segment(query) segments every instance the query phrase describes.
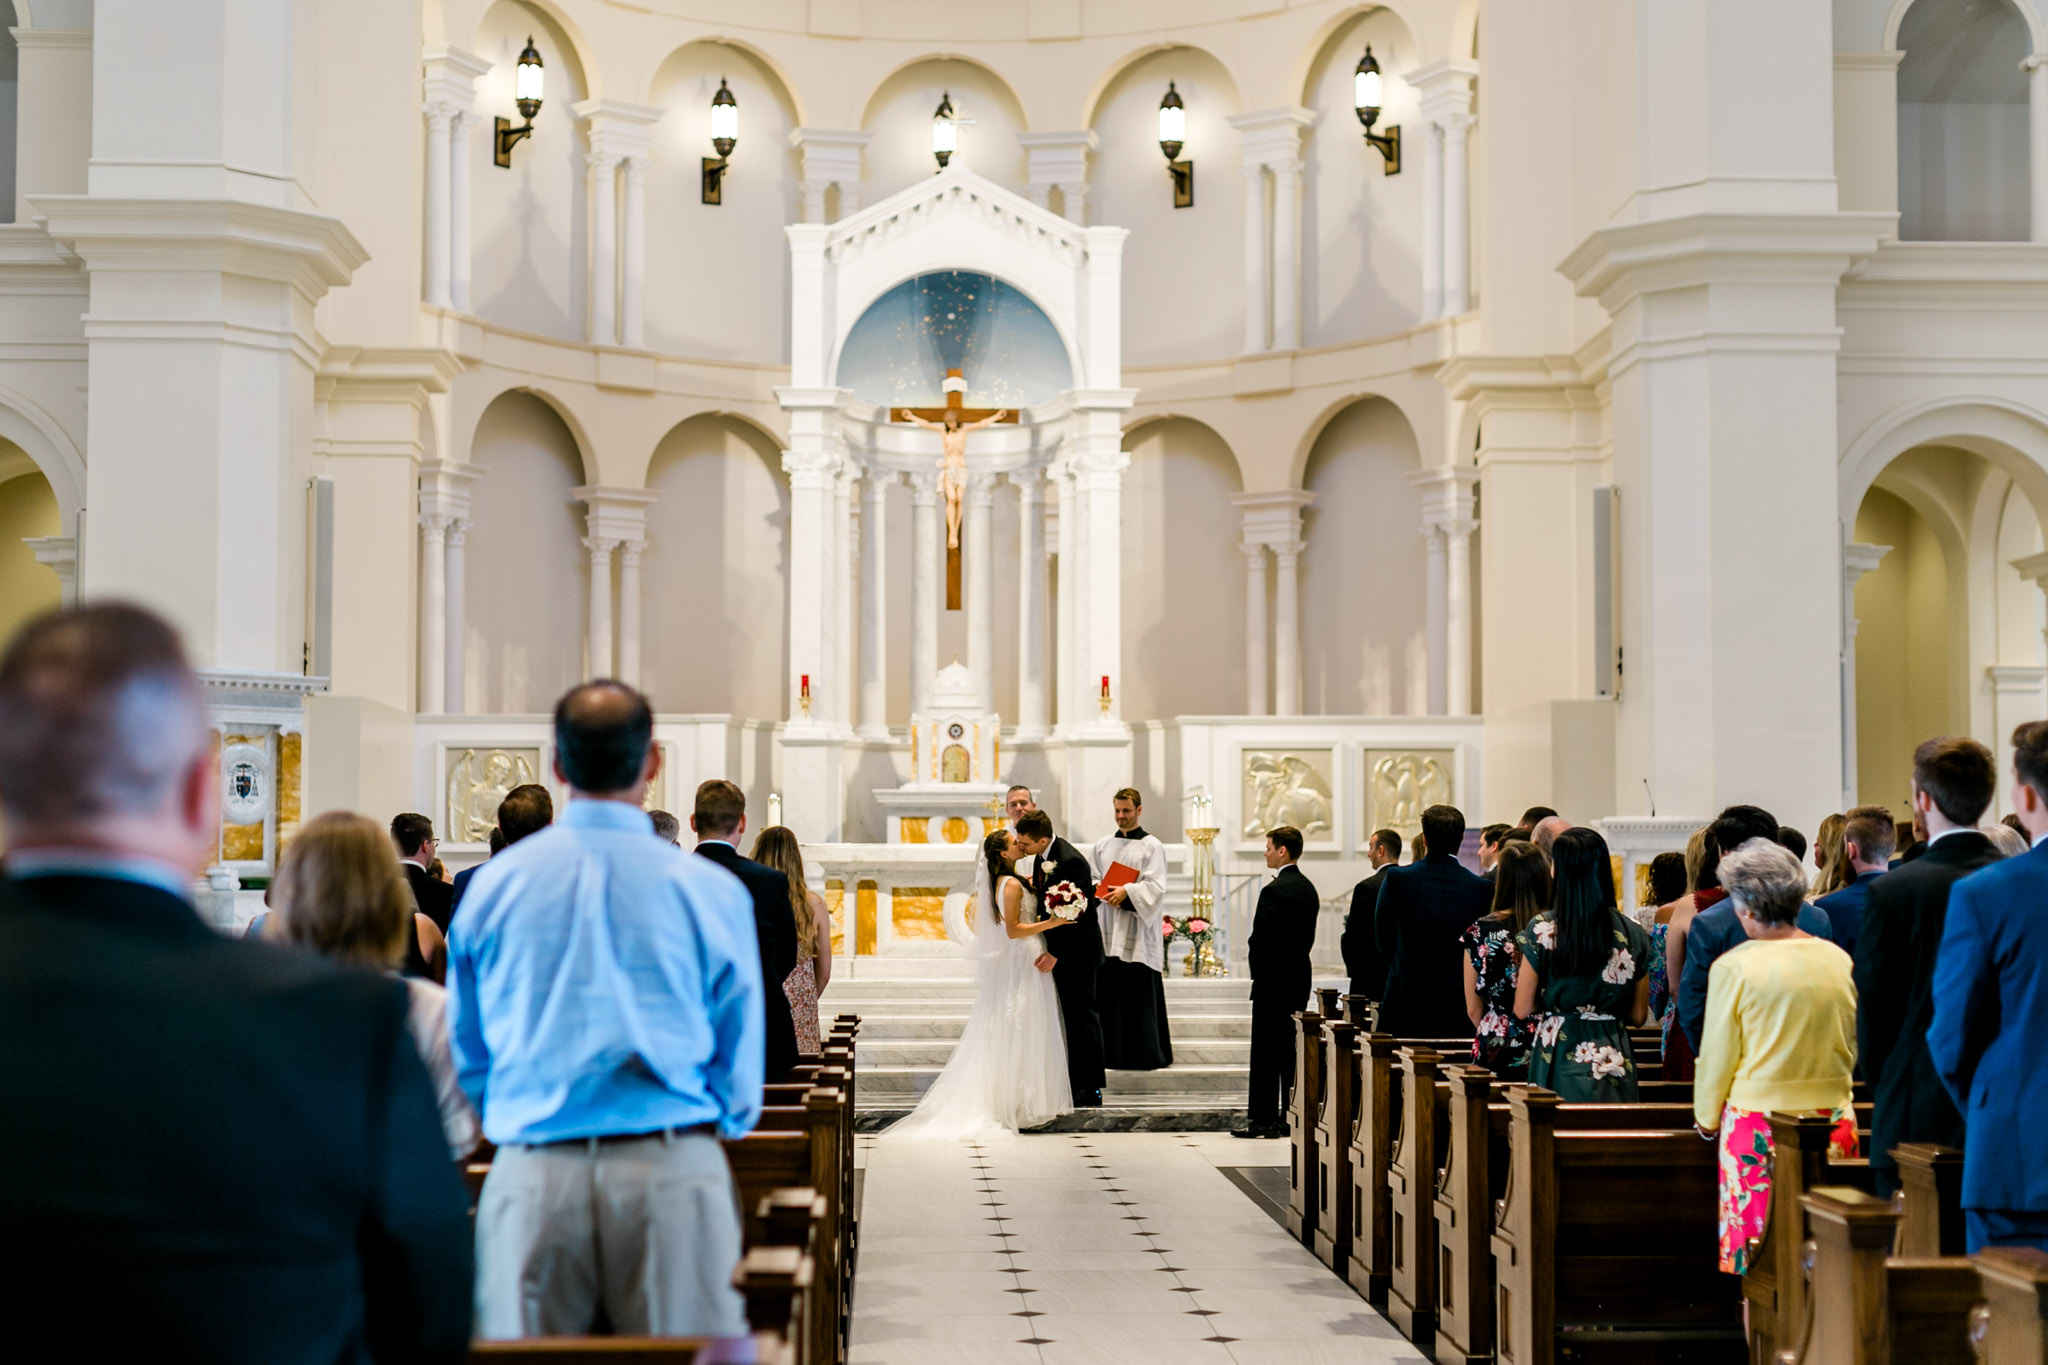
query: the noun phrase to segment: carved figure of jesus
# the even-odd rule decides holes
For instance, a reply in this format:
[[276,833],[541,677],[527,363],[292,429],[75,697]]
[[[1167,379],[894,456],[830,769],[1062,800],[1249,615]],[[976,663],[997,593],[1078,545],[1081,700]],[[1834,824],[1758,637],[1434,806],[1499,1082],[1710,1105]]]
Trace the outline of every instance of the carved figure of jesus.
[[956,412],[948,411],[942,422],[933,422],[907,410],[903,413],[913,425],[941,433],[943,453],[941,473],[941,490],[945,498],[949,549],[958,550],[966,476],[965,446],[968,433],[1000,423],[1008,415],[1006,410],[999,410],[975,422],[963,424]]

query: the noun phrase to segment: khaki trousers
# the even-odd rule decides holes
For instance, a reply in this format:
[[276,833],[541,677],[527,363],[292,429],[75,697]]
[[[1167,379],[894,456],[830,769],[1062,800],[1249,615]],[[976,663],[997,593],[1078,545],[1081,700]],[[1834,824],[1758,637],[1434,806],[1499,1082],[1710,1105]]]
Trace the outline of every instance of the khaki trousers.
[[484,1339],[588,1334],[600,1310],[617,1335],[734,1336],[747,1332],[743,1301],[731,1282],[742,1251],[740,1212],[734,1183],[719,1140],[708,1134],[658,1134],[636,1139],[502,1148],[481,1193],[477,1221],[476,1331]]

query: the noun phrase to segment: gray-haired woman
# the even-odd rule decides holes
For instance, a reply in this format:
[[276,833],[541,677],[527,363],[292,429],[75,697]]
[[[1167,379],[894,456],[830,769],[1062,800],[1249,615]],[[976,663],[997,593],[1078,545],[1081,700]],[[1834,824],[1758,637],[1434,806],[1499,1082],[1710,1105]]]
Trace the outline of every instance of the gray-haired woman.
[[1831,1155],[1855,1157],[1858,1143],[1851,1109],[1857,1004],[1850,957],[1837,946],[1796,927],[1807,884],[1800,862],[1789,851],[1764,839],[1751,839],[1721,859],[1717,874],[1749,939],[1715,960],[1710,972],[1705,1025],[1694,1083],[1696,1127],[1702,1136],[1720,1142],[1720,1269],[1744,1273],[1768,1220],[1772,1142],[1768,1116],[1771,1111],[1819,1111],[1832,1115]]

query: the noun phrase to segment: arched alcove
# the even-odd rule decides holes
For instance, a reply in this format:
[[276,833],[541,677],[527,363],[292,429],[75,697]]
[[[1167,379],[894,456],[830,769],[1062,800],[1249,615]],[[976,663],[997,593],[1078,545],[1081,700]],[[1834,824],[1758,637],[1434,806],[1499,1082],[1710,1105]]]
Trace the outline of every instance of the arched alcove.
[[659,712],[728,713],[743,719],[778,720],[784,705],[789,490],[776,443],[751,424],[709,413],[678,424],[658,443],[648,468],[647,489],[658,496],[648,508],[642,596],[643,686]]
[[984,65],[959,59],[935,58],[911,63],[888,76],[867,102],[859,127],[874,134],[863,157],[863,203],[871,204],[937,171],[931,147],[931,122],[942,98],[950,98],[957,117],[971,122],[958,130],[958,148],[951,162],[1020,194],[1026,183],[1024,152],[1017,136],[1028,128],[1021,103],[1010,87]]
[[[1403,77],[1419,63],[1418,44],[1398,15],[1381,7],[1357,15],[1328,36],[1312,62],[1303,99],[1318,116],[1305,142],[1302,262],[1303,344],[1310,346],[1336,344],[1389,333],[1414,324],[1421,316],[1422,157],[1424,132],[1416,92]],[[1368,43],[1383,68],[1385,105],[1380,124],[1411,129],[1402,160],[1413,156],[1412,172],[1387,177],[1381,156],[1364,143],[1354,106],[1354,69]]]
[[[1237,85],[1220,61],[1197,47],[1177,46],[1151,52],[1128,63],[1102,91],[1090,125],[1099,140],[1090,171],[1086,221],[1128,228],[1132,234],[1122,265],[1127,298],[1147,300],[1142,312],[1134,311],[1124,337],[1124,359],[1131,364],[1175,363],[1231,354],[1241,347],[1244,333],[1241,284],[1244,220],[1238,132],[1226,121],[1242,109]],[[1170,81],[1184,102],[1187,130],[1182,157],[1196,165],[1194,205],[1173,208],[1172,181],[1159,145],[1158,108]]]
[[0,649],[4,649],[20,626],[31,618],[60,604],[60,583],[53,569],[39,563],[24,539],[57,536],[65,534],[57,500],[48,480],[38,471],[25,452],[0,437]]
[[1230,499],[1243,490],[1236,458],[1224,439],[1206,425],[1188,418],[1170,417],[1140,425],[1125,435],[1130,464],[1124,480],[1120,542],[1124,715],[1136,719],[1243,713],[1246,708],[1244,621],[1246,591],[1238,512]]
[[2027,22],[2009,0],[1916,0],[1898,26],[1897,43],[1904,54],[1898,70],[1899,229],[1902,240],[2026,240],[2030,234],[2030,198],[2028,78],[2019,65],[2031,49]]
[[1853,593],[1858,627],[1856,642],[1857,768],[1859,802],[1886,804],[1901,818],[1909,811],[1913,747],[1928,737],[1969,732],[1967,700],[1957,682],[1955,620],[1967,603],[1966,577],[1932,521],[1904,498],[1880,485],[1867,494],[1853,529],[1856,542],[1891,547],[1875,569],[1861,577]]
[[[751,53],[729,43],[697,41],[678,49],[662,62],[650,87],[649,103],[666,111],[652,131],[647,191],[647,342],[656,351],[772,364],[786,359],[788,342],[787,252],[783,226],[799,219],[796,156],[787,139],[798,121],[792,99],[779,78]],[[723,79],[737,101],[741,132],[721,188],[722,204],[705,206],[702,202],[702,159],[715,154],[710,141],[710,104]]]
[[1034,300],[1007,282],[982,272],[950,270],[922,274],[896,285],[867,308],[849,332],[837,359],[835,386],[851,390],[857,400],[878,405],[935,406],[945,402],[942,384],[947,369],[961,368],[967,388],[963,401],[970,407],[1021,408],[1047,403],[1075,385],[1067,348],[1055,325]]
[[536,394],[516,390],[499,396],[482,414],[471,441],[470,462],[483,468],[473,487],[471,520],[466,549],[466,710],[487,713],[547,712],[565,689],[587,676],[584,655],[588,574],[583,509],[570,495],[585,479],[583,458],[572,432],[554,408]]
[[[582,66],[570,41],[550,16],[518,0],[499,0],[487,11],[479,29],[476,52],[493,66],[477,83],[477,108],[486,115],[482,132],[470,139],[473,307],[479,316],[507,327],[577,341],[587,335],[587,201],[583,128],[572,107],[588,95]],[[513,110],[516,61],[530,37],[545,66],[544,102],[532,136],[514,146],[509,169],[494,164],[489,116]]]
[[1342,410],[1320,431],[1309,453],[1302,486],[1316,497],[1304,514],[1300,597],[1302,703],[1308,714],[1418,715],[1427,713],[1426,550],[1421,533],[1421,494],[1412,481],[1421,466],[1414,430],[1397,407],[1383,398],[1367,397]]

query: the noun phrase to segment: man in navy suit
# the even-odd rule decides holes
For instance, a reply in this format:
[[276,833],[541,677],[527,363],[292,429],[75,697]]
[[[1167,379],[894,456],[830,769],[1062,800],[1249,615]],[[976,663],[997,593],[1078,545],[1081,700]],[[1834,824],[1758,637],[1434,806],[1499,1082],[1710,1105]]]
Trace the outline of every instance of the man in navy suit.
[[1877,805],[1858,806],[1847,813],[1842,856],[1849,860],[1855,879],[1848,885],[1813,902],[1828,915],[1834,942],[1853,957],[1871,884],[1886,873],[1896,840],[1896,825],[1888,808]]
[[2029,852],[1992,865],[1953,884],[1932,982],[1933,1016],[1926,1043],[1944,1086],[1965,1118],[1963,1191],[1968,1249],[1972,1254],[1988,1246],[2029,1246],[2048,1250],[2048,1076],[2037,1062],[2040,1040],[2048,1035],[2048,849],[2048,721],[2023,724],[2013,734],[2016,776],[2015,809],[2034,846]]
[[1378,1019],[1379,1031],[1405,1038],[1470,1038],[1473,1026],[1465,1010],[1462,973],[1466,954],[1460,936],[1490,908],[1494,886],[1457,862],[1466,824],[1462,813],[1452,806],[1427,807],[1420,819],[1425,856],[1408,866],[1388,872],[1379,896],[1375,920],[1377,943],[1387,967],[1385,994]]
[[[552,798],[546,787],[538,784],[523,784],[513,788],[501,802],[496,813],[496,828],[500,841],[493,854],[550,825],[553,819]],[[470,883],[483,863],[456,873],[452,889],[451,920],[459,910]]]

